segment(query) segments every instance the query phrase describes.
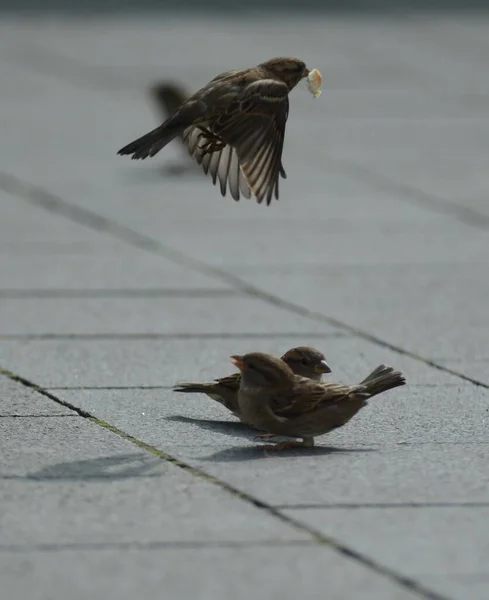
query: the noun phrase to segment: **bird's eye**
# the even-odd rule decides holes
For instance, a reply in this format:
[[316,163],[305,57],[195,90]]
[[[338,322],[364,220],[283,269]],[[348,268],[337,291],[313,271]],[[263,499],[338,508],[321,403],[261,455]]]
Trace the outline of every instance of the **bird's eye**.
[[303,366],[307,366],[308,364],[308,362],[306,358],[304,358],[300,361]]
[[248,362],[248,367],[253,370],[255,369],[255,368],[254,364],[250,362],[249,364]]

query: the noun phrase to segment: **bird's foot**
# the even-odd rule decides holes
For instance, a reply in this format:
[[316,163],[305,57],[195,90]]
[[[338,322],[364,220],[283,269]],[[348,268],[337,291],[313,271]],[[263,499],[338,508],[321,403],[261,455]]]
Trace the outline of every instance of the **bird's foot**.
[[202,134],[198,137],[204,141],[200,147],[201,154],[204,155],[222,150],[227,144],[218,136],[214,134],[208,130],[202,130]]
[[269,451],[278,451],[293,448],[301,448],[305,447],[304,442],[292,441],[285,441],[287,442],[282,442],[275,444],[268,444],[261,447],[266,453]]
[[269,433],[261,433],[256,436],[255,435],[255,440],[268,440],[277,437],[275,434]]
[[220,151],[226,147],[226,143],[219,138],[214,139],[205,141],[207,142],[201,147],[202,155],[211,154]]

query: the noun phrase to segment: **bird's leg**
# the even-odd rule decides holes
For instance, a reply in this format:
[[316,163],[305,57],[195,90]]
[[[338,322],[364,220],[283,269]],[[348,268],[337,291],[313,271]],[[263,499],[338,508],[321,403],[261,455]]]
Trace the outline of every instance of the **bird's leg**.
[[216,136],[214,139],[208,140],[206,142],[201,148],[204,155],[216,152],[221,150],[226,147],[226,143],[221,139]]
[[[314,437],[304,437],[301,442],[297,441],[290,441],[282,442],[275,444],[269,444],[261,447],[265,451],[265,455],[269,451],[277,451],[292,448],[309,448],[314,447]],[[271,434],[262,434],[262,436],[257,436],[263,439],[267,439],[266,435],[267,437],[275,437]]]
[[265,440],[272,439],[278,436],[275,435],[277,434],[267,433],[261,433],[256,436],[255,435],[255,439],[260,440]]
[[269,451],[278,451],[293,448],[301,448],[305,447],[304,442],[294,441],[285,441],[287,442],[282,442],[275,444],[268,444],[260,447],[266,452]]
[[202,127],[200,127],[201,133],[199,137],[203,139],[204,143],[199,147],[203,155],[222,150],[227,144],[217,135],[213,133],[209,130]]

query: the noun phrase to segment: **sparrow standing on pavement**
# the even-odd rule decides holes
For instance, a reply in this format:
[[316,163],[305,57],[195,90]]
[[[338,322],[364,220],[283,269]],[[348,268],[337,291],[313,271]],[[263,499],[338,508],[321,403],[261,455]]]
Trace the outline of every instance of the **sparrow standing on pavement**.
[[265,198],[268,206],[273,196],[279,199],[279,175],[286,177],[281,160],[289,108],[288,94],[309,72],[304,62],[296,58],[274,58],[252,68],[223,73],[189,98],[162,125],[119,150],[119,155],[132,155],[132,159],[142,159],[153,156],[177,136],[182,135],[189,149],[206,174],[211,172],[214,185],[219,178],[222,196],[225,196],[228,184],[233,199],[239,200],[241,194],[248,198],[254,195],[260,204]]
[[238,404],[243,420],[268,433],[258,437],[265,439],[274,435],[302,438],[302,442],[292,441],[274,445],[268,449],[281,449],[301,446],[310,447],[314,446],[314,438],[344,425],[366,405],[368,398],[394,388],[406,384],[402,373],[384,365],[378,367],[358,385],[351,386],[327,382],[317,382],[295,375],[283,361],[268,354],[260,353],[231,356],[231,360],[240,370],[242,375],[238,395]]
[[[172,391],[188,393],[200,393],[205,394],[222,405],[233,413],[237,417],[241,419],[241,412],[238,403],[238,394],[241,378],[241,373],[235,373],[229,376],[217,379],[212,383],[182,383],[174,387]],[[289,349],[281,358],[290,368],[296,374],[316,381],[320,381],[323,373],[330,373],[331,369],[326,362],[324,355],[319,351],[311,347],[303,346]]]

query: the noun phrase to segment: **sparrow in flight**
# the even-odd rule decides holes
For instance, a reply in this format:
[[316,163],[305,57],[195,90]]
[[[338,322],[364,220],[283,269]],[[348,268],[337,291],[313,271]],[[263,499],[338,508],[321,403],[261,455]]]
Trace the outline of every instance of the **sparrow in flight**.
[[118,151],[118,155],[131,155],[133,159],[144,159],[155,155],[176,137],[182,136],[190,153],[202,167],[205,173],[210,173],[214,184],[219,180],[221,192],[224,197],[228,188],[233,198],[238,201],[241,196],[249,198],[253,195],[260,204],[264,199],[269,206],[273,196],[279,199],[279,176],[286,177],[281,160],[289,108],[288,94],[303,78],[307,78],[310,73],[304,62],[296,58],[281,58],[271,59],[253,68],[223,73],[183,102],[177,110],[162,125],[127,145]]

